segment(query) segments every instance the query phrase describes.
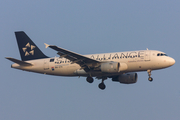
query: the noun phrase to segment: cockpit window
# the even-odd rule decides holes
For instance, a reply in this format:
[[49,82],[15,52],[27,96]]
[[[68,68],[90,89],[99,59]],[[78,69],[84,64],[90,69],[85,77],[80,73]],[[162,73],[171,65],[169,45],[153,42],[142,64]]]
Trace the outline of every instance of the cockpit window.
[[158,53],[157,56],[169,56],[166,54],[162,53]]
[[54,62],[54,59],[50,59],[50,62]]

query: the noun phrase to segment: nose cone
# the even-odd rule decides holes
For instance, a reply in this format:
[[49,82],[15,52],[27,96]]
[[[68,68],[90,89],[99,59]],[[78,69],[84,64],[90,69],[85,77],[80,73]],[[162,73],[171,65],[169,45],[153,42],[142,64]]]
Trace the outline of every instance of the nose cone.
[[170,65],[171,66],[175,64],[175,60],[172,58],[171,58],[168,60]]

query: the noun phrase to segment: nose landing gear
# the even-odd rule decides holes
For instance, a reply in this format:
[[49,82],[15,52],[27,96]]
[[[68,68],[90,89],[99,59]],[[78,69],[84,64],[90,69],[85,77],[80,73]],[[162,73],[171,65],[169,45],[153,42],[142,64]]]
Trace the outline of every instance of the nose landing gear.
[[153,80],[152,76],[151,78],[152,73],[151,75],[151,70],[149,70],[151,69],[147,70],[149,78],[148,79],[151,83]]

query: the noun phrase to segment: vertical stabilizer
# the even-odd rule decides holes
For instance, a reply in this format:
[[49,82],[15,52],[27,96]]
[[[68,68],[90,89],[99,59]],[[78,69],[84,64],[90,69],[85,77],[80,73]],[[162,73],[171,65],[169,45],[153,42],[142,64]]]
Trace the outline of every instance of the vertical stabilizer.
[[16,39],[18,44],[19,50],[21,57],[22,61],[32,60],[35,59],[48,58],[47,56],[42,53],[42,52],[35,44],[26,34],[25,32],[21,31],[17,32],[15,32]]

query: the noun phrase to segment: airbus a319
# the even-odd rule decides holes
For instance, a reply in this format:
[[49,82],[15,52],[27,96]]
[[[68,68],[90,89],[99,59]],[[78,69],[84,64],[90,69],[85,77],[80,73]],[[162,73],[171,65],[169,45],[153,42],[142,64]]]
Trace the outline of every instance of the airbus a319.
[[109,78],[113,81],[118,82],[125,84],[132,84],[137,82],[138,76],[136,72],[143,71],[147,71],[149,77],[148,78],[149,81],[153,81],[153,78],[151,76],[151,71],[166,68],[171,66],[175,64],[175,60],[167,55],[163,52],[154,50],[145,50],[133,51],[123,52],[107,53],[99,54],[83,55],[58,47],[54,45],[49,45],[45,43],[45,47],[48,48],[48,47],[56,51],[59,57],[55,57],[51,58],[45,55],[27,35],[23,31],[15,32],[16,39],[18,44],[19,50],[21,56],[21,60],[16,59],[9,57],[5,58],[15,63],[10,66],[13,68],[33,72],[51,75],[64,76],[81,76],[86,77],[87,82],[92,83],[94,82],[93,76],[97,79],[101,79],[101,83],[99,84],[99,88],[103,91],[106,87],[103,81]]

